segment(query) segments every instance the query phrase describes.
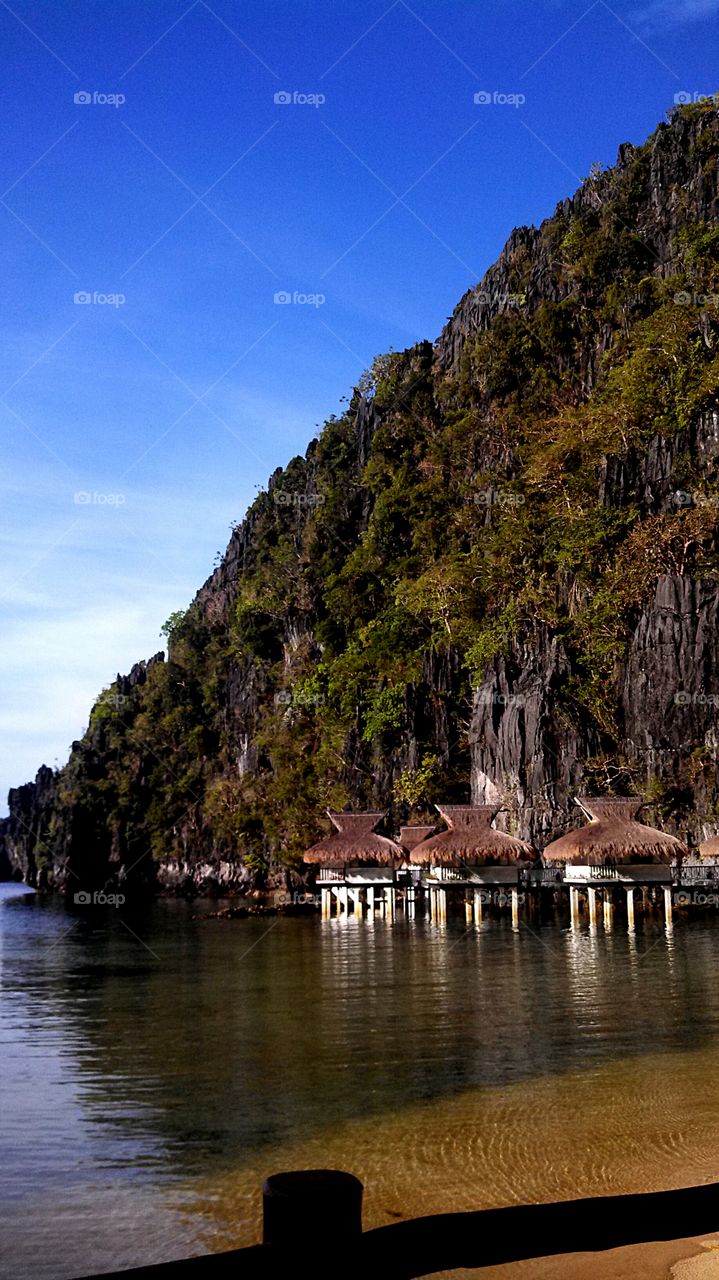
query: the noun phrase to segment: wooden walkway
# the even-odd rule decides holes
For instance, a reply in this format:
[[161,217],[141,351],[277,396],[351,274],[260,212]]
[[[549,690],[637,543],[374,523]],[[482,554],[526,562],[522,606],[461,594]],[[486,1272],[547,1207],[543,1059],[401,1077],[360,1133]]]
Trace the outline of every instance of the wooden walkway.
[[[269,1179],[265,1186],[265,1238],[271,1241],[258,1246],[104,1275],[104,1280],[262,1280],[306,1274],[316,1280],[406,1280],[461,1268],[471,1269],[560,1254],[607,1251],[621,1246],[691,1237],[719,1230],[719,1183],[660,1193],[607,1197],[422,1217],[363,1232],[356,1191],[344,1213],[342,1186],[338,1199],[332,1180],[344,1179],[362,1188],[355,1178],[329,1170],[276,1176],[293,1184],[299,1193],[267,1208]],[[323,1192],[322,1177],[330,1180]]]

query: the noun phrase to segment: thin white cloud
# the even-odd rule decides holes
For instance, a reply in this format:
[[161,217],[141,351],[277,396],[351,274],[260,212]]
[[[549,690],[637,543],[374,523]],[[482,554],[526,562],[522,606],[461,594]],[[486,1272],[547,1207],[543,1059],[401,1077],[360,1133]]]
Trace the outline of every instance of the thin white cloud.
[[651,0],[651,2],[637,7],[633,14],[633,20],[643,28],[657,30],[668,27],[691,24],[719,14],[719,0]]

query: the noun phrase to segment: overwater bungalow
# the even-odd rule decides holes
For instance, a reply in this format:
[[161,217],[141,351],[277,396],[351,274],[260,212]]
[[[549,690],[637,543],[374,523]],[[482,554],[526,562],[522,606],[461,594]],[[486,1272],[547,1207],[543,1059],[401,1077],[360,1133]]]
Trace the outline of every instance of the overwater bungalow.
[[564,882],[569,886],[570,916],[574,927],[579,922],[579,888],[586,888],[590,925],[597,926],[597,888],[602,890],[605,927],[611,927],[613,907],[613,886],[623,886],[626,894],[628,928],[634,929],[635,903],[635,888],[640,887],[646,900],[650,888],[663,887],[666,922],[671,923],[673,867],[688,853],[686,847],[676,837],[639,822],[637,816],[643,804],[639,797],[578,798],[578,803],[590,820],[587,824],[560,837],[545,848],[542,858],[546,866],[562,868]]
[[421,843],[427,839],[435,832],[437,824],[430,825],[409,825],[400,827],[400,833],[399,842],[408,855]]
[[411,866],[410,857],[412,851],[420,844],[433,834],[436,829],[437,824],[429,825],[407,825],[400,828],[399,842],[405,852],[406,866],[399,874],[404,886],[404,901],[407,917],[412,920],[415,916],[421,877],[421,869]]
[[705,839],[699,844],[698,849],[699,855],[702,860],[713,860],[719,865],[719,834]]
[[529,844],[494,828],[491,823],[500,806],[457,806],[437,805],[438,812],[446,824],[446,829],[418,844],[410,853],[410,863],[425,869],[424,882],[429,894],[431,917],[441,923],[446,920],[448,891],[463,887],[467,922],[480,924],[484,902],[511,900],[513,920],[517,924],[519,907],[519,870],[531,864],[536,855]]
[[341,813],[327,812],[336,830],[310,848],[304,855],[304,862],[319,868],[317,882],[320,888],[322,919],[329,919],[336,904],[338,914],[347,913],[352,903],[356,915],[364,914],[365,906],[372,916],[378,905],[391,920],[395,916],[397,871],[407,857],[401,846],[394,841],[377,833],[376,828],[386,814],[379,812]]

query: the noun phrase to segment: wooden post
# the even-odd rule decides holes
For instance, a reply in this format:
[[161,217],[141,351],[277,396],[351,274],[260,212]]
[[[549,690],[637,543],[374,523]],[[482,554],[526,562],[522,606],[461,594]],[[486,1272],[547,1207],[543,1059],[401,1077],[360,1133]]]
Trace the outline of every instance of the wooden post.
[[375,911],[375,890],[374,886],[368,886],[367,891],[367,904],[369,917],[373,919]]
[[446,925],[447,919],[447,891],[441,888],[438,891],[438,908],[439,922],[442,926]]
[[634,886],[626,886],[627,912],[627,922],[629,931],[634,931],[635,927],[634,896]]
[[329,920],[331,917],[332,896],[331,889],[323,886],[321,889],[321,920]]
[[305,1170],[271,1175],[263,1184],[263,1244],[271,1246],[284,1254],[296,1256],[321,1221],[322,1253],[333,1245],[351,1254],[362,1233],[362,1204],[363,1184],[351,1174],[334,1170]]
[[579,927],[579,894],[578,889],[574,886],[570,886],[569,890],[570,904],[570,919],[571,927],[574,929]]
[[591,885],[588,889],[589,915],[590,928],[597,930],[597,911],[596,888]]
[[474,921],[475,927],[480,927],[482,920],[483,903],[482,890],[474,890]]
[[519,925],[519,893],[517,888],[513,887],[511,891],[512,928],[518,929]]
[[414,919],[416,912],[416,891],[413,885],[407,888],[405,900],[406,908],[406,914],[408,919]]
[[667,928],[673,927],[673,911],[672,888],[671,886],[664,886],[664,900],[665,922]]
[[613,902],[610,889],[607,886],[603,891],[603,914],[605,930],[610,931],[613,925]]
[[396,916],[396,892],[394,887],[387,887],[385,890],[386,912],[388,920],[394,921]]
[[467,926],[470,927],[473,922],[473,900],[470,891],[466,891],[465,898],[465,918]]
[[348,902],[349,902],[348,887],[344,884],[340,886],[338,895],[339,899],[339,914],[343,913],[348,914],[349,907]]

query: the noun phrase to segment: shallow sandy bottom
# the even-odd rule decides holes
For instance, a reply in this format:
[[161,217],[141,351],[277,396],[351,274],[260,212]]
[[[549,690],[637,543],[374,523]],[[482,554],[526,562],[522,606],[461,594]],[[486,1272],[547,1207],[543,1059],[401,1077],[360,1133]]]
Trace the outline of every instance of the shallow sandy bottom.
[[[719,1092],[712,1087],[719,1070],[719,1048],[646,1056],[501,1089],[484,1089],[403,1107],[399,1082],[396,1109],[391,1113],[338,1126],[254,1159],[242,1169],[212,1179],[212,1187],[193,1187],[194,1212],[202,1214],[202,1242],[213,1251],[256,1242],[260,1236],[260,1186],[267,1173],[296,1168],[331,1167],[348,1169],[360,1177],[365,1186],[364,1225],[369,1228],[424,1214],[593,1196],[667,1189],[719,1180]],[[609,1253],[574,1255],[443,1274],[458,1280],[469,1275],[494,1280],[562,1280],[585,1276],[640,1280],[719,1280],[719,1234],[615,1250]]]

